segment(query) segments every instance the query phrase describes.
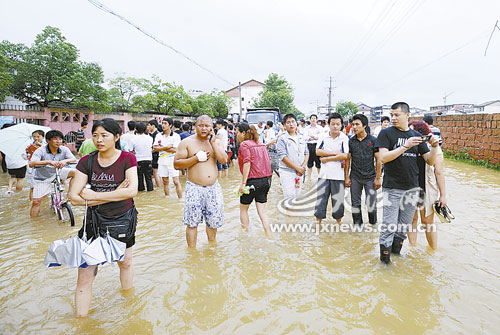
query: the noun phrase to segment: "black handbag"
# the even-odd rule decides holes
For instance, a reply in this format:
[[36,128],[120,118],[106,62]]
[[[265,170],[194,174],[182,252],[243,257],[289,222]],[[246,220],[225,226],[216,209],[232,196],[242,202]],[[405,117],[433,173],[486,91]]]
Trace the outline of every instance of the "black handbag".
[[[93,230],[94,236],[98,236],[105,237],[108,232],[110,236],[120,241],[127,243],[135,234],[137,221],[137,211],[134,204],[131,208],[122,214],[109,216],[99,213],[97,209],[98,206],[89,207],[92,228]],[[97,151],[88,155],[88,183],[90,184],[92,172],[92,167]]]
[[91,217],[92,227],[94,231],[94,235],[104,237],[109,232],[110,236],[125,243],[129,241],[134,235],[136,230],[137,216],[137,210],[134,206],[121,215],[107,216],[100,213],[95,209],[91,207]]

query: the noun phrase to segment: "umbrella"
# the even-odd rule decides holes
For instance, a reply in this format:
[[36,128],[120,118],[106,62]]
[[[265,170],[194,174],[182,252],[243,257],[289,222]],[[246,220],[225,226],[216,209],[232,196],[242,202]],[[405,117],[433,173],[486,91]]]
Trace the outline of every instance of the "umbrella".
[[84,230],[82,238],[76,236],[65,240],[62,239],[52,242],[47,252],[43,262],[47,267],[51,267],[65,265],[71,268],[76,268],[81,266],[86,267],[85,261],[82,256],[83,251],[89,246],[87,239],[86,228],[88,203],[86,200],[85,204],[84,225]]
[[93,240],[87,248],[83,252],[82,257],[85,262],[89,265],[98,265],[106,263],[110,263],[118,261],[123,261],[125,251],[126,247],[126,243],[117,240],[110,236],[108,231],[105,238],[99,237]]
[[[82,239],[77,236],[66,240],[58,240],[53,242],[50,246],[43,263],[48,267],[64,265],[71,267],[86,267],[90,265],[100,265],[106,263],[110,263],[118,261],[123,261],[126,247],[126,243],[117,240],[110,236],[108,231],[105,237],[99,237],[87,242],[86,225],[87,227],[87,212],[88,204],[86,200],[85,205],[84,228]],[[86,185],[86,188],[90,188],[90,185]]]
[[44,264],[48,267],[52,267],[56,266],[65,265],[71,268],[76,268],[83,265],[84,261],[82,257],[82,251],[89,245],[77,236],[64,240],[59,240],[52,242],[46,255],[44,259]]
[[20,157],[25,153],[25,149],[33,142],[32,133],[36,130],[41,130],[45,132],[50,131],[52,128],[31,124],[25,123],[21,123],[16,125],[0,130],[0,149],[6,156],[10,156],[11,158]]

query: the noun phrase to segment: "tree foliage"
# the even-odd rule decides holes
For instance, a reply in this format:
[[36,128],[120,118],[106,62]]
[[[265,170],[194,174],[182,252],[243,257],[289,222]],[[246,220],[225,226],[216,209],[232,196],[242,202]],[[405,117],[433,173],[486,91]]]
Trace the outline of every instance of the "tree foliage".
[[108,90],[108,100],[114,110],[121,111],[134,111],[138,107],[134,105],[133,100],[134,97],[141,92],[146,91],[149,83],[146,79],[139,78],[127,77],[123,74],[117,74],[115,78],[109,79],[107,80]]
[[19,99],[29,104],[34,103],[46,108],[50,103],[56,102],[71,103],[76,105],[94,108],[105,108],[106,104],[102,102],[106,99],[105,90],[101,87],[104,77],[101,67],[94,63],[86,63],[78,60],[79,52],[75,46],[68,42],[57,28],[47,26],[37,37],[30,48],[21,44],[14,44],[7,41],[2,42],[0,48],[10,61],[11,70],[14,74],[10,89],[10,94]]
[[358,108],[356,104],[354,102],[348,101],[339,101],[336,105],[336,112],[337,112],[344,118],[349,118],[356,114],[358,112]]
[[79,52],[73,44],[69,43],[57,28],[47,26],[37,37],[30,47],[5,41],[0,44],[0,101],[4,100],[6,95],[11,95],[29,104],[37,104],[42,107],[46,107],[55,102],[67,103],[77,107],[87,107],[99,112],[111,111],[150,112],[173,115],[179,113],[196,116],[206,114],[212,117],[223,118],[227,117],[231,100],[224,92],[216,90],[193,98],[186,92],[182,85],[163,81],[155,75],[150,79],[128,77],[122,73],[107,81],[108,91],[102,87],[104,77],[102,69],[95,63],[87,63],[79,60]]
[[4,102],[6,97],[9,93],[9,87],[13,80],[13,76],[9,69],[8,62],[9,64],[9,62],[8,58],[4,55],[2,51],[0,49],[0,102]]
[[136,95],[133,99],[133,105],[134,107],[143,111],[152,111],[163,114],[173,115],[175,111],[189,114],[191,112],[191,108],[189,104],[191,99],[182,86],[174,83],[163,82],[159,77],[153,76],[152,80],[145,80],[144,82],[143,91],[147,93],[140,95]]
[[254,107],[258,108],[271,107],[279,107],[282,114],[294,113],[297,110],[293,104],[294,98],[293,93],[293,89],[289,82],[285,78],[274,73],[271,73],[265,82],[265,85],[263,91],[259,93],[259,98],[254,103]]
[[231,98],[226,95],[224,91],[214,90],[208,94],[203,94],[197,97],[191,102],[192,110],[192,115],[197,116],[205,114],[213,118],[226,118],[228,115],[231,102]]

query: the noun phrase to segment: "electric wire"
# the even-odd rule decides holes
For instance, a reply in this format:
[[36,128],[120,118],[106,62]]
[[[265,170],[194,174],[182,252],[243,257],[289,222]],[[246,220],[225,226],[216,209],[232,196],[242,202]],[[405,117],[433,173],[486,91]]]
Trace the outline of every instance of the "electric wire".
[[112,15],[127,23],[132,26],[145,35],[149,37],[158,43],[168,48],[203,70],[209,73],[220,80],[232,86],[237,86],[216,73],[205,66],[196,61],[182,52],[151,34],[152,33],[147,32],[137,25],[121,15],[112,10],[96,0],[86,0],[99,9]]
[[388,2],[371,26],[355,47],[348,57],[347,60],[337,73],[335,75],[337,78],[341,76],[344,71],[348,69],[348,68],[354,61],[359,55],[361,50],[362,50],[372,36],[377,30],[385,20],[398,0],[393,0],[392,2]]
[[427,0],[416,0],[410,5],[408,9],[405,13],[393,27],[377,45],[360,61],[358,66],[344,75],[345,80],[342,82],[345,84],[352,80],[357,72],[367,65],[373,57],[382,47],[386,45],[395,34],[400,30],[404,23],[408,21],[418,10],[423,4]]
[[470,45],[475,43],[482,39],[484,39],[487,35],[483,32],[464,44],[454,49],[449,51],[437,58],[405,74],[397,79],[393,80],[386,85],[382,85],[382,87],[372,93],[377,93],[382,91],[404,80],[408,77],[415,74],[432,65],[453,54],[469,46]]

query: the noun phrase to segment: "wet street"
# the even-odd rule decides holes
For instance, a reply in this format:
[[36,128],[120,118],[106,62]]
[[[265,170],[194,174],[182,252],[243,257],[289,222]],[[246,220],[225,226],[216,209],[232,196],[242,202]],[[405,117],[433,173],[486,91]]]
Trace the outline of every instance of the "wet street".
[[[82,319],[74,318],[74,292],[78,270],[64,267],[46,269],[42,262],[50,242],[75,235],[83,219],[83,208],[74,208],[77,224],[73,227],[58,222],[45,203],[40,218],[29,220],[28,189],[9,197],[5,195],[8,175],[0,174],[0,277],[0,327],[3,334],[255,334],[341,334],[345,333],[364,334],[497,334],[500,317],[500,205],[500,173],[466,164],[446,161],[448,204],[456,218],[452,224],[438,224],[439,248],[434,252],[429,250],[423,233],[419,234],[418,246],[412,248],[405,242],[401,257],[393,257],[393,263],[387,267],[379,261],[378,232],[319,233],[287,232],[276,233],[273,240],[266,239],[253,204],[250,211],[251,232],[242,232],[239,221],[239,199],[232,192],[241,179],[236,167],[231,168],[229,177],[220,178],[225,200],[225,225],[219,230],[216,245],[208,245],[203,226],[199,228],[197,250],[187,250],[182,222],[183,204],[175,195],[165,198],[161,189],[135,197],[139,218],[134,255],[134,289],[130,292],[121,292],[118,270],[109,265],[101,266],[93,288],[93,297],[89,317]],[[312,217],[285,217],[277,208],[282,196],[277,177],[274,178],[267,205],[272,223],[311,223]],[[344,222],[351,222],[350,213],[345,213]],[[330,215],[327,223],[334,223]]]

